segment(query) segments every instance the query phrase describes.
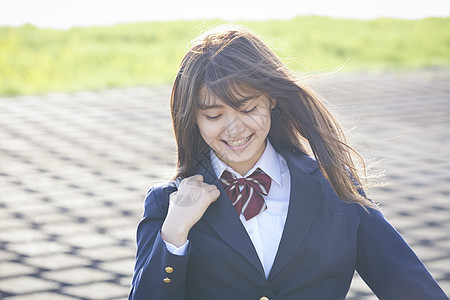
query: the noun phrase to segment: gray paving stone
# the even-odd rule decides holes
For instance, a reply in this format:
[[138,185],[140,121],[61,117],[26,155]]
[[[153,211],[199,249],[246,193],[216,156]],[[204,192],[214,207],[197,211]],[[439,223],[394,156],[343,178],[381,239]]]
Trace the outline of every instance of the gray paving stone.
[[136,226],[126,226],[122,227],[108,228],[108,233],[118,239],[130,239],[130,236],[134,241],[134,238],[133,238],[136,232]]
[[55,254],[44,256],[38,256],[25,258],[24,261],[28,264],[42,269],[55,270],[70,268],[74,268],[82,266],[88,266],[90,263],[90,259],[78,256],[78,255],[67,253],[55,253]]
[[3,278],[7,278],[34,273],[37,271],[36,268],[31,267],[26,265],[22,263],[10,262],[2,262],[0,265],[0,280]]
[[[35,223],[39,225],[53,224],[57,225],[63,223],[63,222],[76,223],[75,219],[68,216],[59,212],[58,213],[53,213],[41,215],[37,215],[33,216],[31,220]],[[53,199],[50,197],[48,197],[48,199]]]
[[128,293],[130,287],[122,286],[118,285],[107,282],[102,282],[98,283],[94,283],[90,284],[64,288],[62,290],[66,293],[73,296],[88,299],[109,299],[120,298],[124,299]]
[[7,262],[10,261],[14,260],[17,256],[17,254],[15,253],[10,252],[6,251],[0,249],[0,261],[2,264]]
[[16,228],[12,229],[3,231],[0,232],[0,240],[8,240],[9,242],[16,243],[30,242],[42,240],[47,238],[49,236],[44,233],[36,229],[30,228]]
[[21,277],[5,279],[0,280],[0,290],[8,293],[19,294],[23,294],[43,291],[56,289],[60,286],[57,283],[42,279],[28,276]]
[[[125,259],[106,262],[100,264],[99,267],[103,270],[117,274],[123,275],[125,278],[133,271],[134,267],[134,257],[132,257]],[[128,281],[128,285],[130,282],[132,281]]]
[[63,244],[59,242],[45,241],[36,241],[38,242],[14,243],[7,243],[6,249],[12,252],[15,252],[19,257],[24,256],[30,256],[30,257],[34,256],[54,254],[58,254],[64,252],[68,252],[71,248],[67,245]]
[[428,239],[439,240],[444,239],[448,239],[449,237],[449,232],[439,231],[434,227],[426,227],[424,228],[416,229],[409,234],[412,238],[420,239],[422,237],[427,237]]
[[41,226],[41,230],[46,233],[49,234],[62,236],[67,235],[72,235],[92,232],[92,225],[84,223],[52,223]]
[[60,238],[61,242],[65,243],[74,247],[86,248],[104,246],[108,246],[117,244],[117,241],[112,237],[102,234],[92,232],[88,234],[81,234],[70,236]]
[[371,291],[364,282],[361,278],[358,273],[355,273],[351,286],[350,290],[346,298],[346,299],[351,300],[356,300],[360,299],[369,300],[373,300],[378,299]]
[[12,216],[7,216],[9,217],[3,217],[5,218],[0,217],[0,228],[2,228],[2,230],[8,230],[13,229],[20,228],[23,226],[24,222],[23,220],[20,220]]
[[[125,217],[121,216],[123,217],[108,218],[104,218],[100,219],[92,218],[90,221],[90,223],[98,227],[102,227],[112,229],[116,227],[128,227],[126,228],[132,227],[134,231],[136,230],[137,222],[140,218],[141,217],[133,218],[129,216]],[[130,205],[125,206],[128,208],[129,206]]]
[[127,258],[134,258],[135,254],[135,250],[127,247],[114,247],[102,247],[96,248],[82,249],[78,251],[79,255],[100,261],[108,261]]
[[64,270],[45,272],[42,275],[43,278],[49,279],[53,281],[56,281],[71,285],[77,285],[95,282],[104,281],[108,281],[114,278],[113,274],[87,267],[83,267],[81,268],[76,268]]
[[71,300],[80,299],[78,298],[64,295],[60,293],[43,292],[43,293],[39,292],[37,293],[33,293],[26,295],[21,295],[17,296],[7,297],[4,299],[13,300]]

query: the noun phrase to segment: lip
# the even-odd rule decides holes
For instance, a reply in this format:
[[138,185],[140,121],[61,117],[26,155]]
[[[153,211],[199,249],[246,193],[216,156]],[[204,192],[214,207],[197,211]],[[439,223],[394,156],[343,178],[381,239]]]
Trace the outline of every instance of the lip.
[[235,151],[244,149],[249,145],[253,138],[254,134],[253,132],[252,134],[242,139],[238,139],[237,141],[245,139],[247,139],[247,140],[244,144],[236,146],[231,146],[233,145],[228,144],[228,142],[224,140],[221,140],[227,147]]

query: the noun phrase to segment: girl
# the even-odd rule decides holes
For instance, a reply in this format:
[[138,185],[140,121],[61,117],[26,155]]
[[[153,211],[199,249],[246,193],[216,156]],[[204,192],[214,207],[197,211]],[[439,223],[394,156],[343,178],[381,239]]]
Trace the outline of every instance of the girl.
[[245,30],[221,28],[199,37],[185,55],[173,86],[170,104],[174,131],[178,150],[178,162],[175,180],[150,189],[145,200],[144,218],[138,226],[136,264],[129,299],[179,299],[194,300],[231,299],[235,300],[258,299],[296,300],[303,299],[345,299],[355,269],[380,299],[448,299],[415,254],[365,194],[352,157],[361,158],[346,143],[342,130],[325,106],[310,90],[295,78],[269,48],[255,35]]

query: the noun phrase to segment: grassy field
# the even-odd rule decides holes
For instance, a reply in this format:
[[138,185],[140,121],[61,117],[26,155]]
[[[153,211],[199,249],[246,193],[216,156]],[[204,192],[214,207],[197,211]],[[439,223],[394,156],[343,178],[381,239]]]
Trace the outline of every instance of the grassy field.
[[[40,29],[30,25],[18,27],[0,27],[0,96],[11,95],[38,94],[57,91],[75,91],[130,86],[171,84],[189,41],[206,29],[224,22],[218,20],[201,21],[149,22],[102,27],[74,28],[67,30]],[[431,18],[416,20],[382,19],[365,21],[311,16],[295,18],[287,21],[275,20],[248,22],[236,22],[262,36],[292,69],[301,72],[328,72],[343,66],[343,71],[368,70],[405,70],[430,67],[450,67],[450,18]]]

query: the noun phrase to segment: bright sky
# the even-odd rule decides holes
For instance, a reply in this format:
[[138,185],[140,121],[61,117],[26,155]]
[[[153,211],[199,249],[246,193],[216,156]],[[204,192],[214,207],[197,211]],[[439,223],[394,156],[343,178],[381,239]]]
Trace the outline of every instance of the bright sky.
[[0,0],[0,25],[18,25],[29,23],[42,27],[63,28],[74,26],[105,25],[121,22],[130,22],[156,20],[199,19],[221,18],[230,21],[241,19],[250,19],[255,20],[271,18],[280,19],[288,19],[298,15],[306,15],[310,14],[349,18],[368,19],[380,17],[392,17],[414,19],[431,16],[442,17],[450,16],[450,0],[414,0],[410,1],[402,0],[272,0],[224,0],[220,1],[206,0],[73,0]]

